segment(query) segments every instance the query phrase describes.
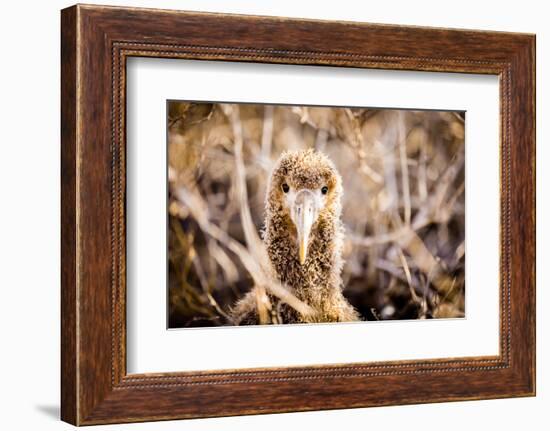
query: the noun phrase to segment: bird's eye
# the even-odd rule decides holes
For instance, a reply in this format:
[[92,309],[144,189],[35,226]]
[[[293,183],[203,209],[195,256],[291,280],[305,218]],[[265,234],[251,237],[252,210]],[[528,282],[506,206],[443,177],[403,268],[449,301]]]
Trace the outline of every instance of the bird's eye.
[[321,189],[321,193],[324,195],[326,195],[328,192],[328,188],[327,186],[323,186]]
[[288,184],[284,183],[283,183],[281,187],[284,193],[288,193],[289,189],[289,188]]

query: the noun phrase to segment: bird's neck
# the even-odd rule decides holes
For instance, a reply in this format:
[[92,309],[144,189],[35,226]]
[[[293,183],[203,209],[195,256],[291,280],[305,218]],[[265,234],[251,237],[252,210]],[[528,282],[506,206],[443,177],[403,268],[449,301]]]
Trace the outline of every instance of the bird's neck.
[[340,294],[341,288],[341,254],[342,230],[338,220],[331,217],[320,216],[312,230],[306,260],[303,265],[299,263],[298,248],[295,229],[289,218],[283,215],[279,215],[266,221],[265,241],[275,276],[285,285],[301,300],[317,308],[322,308],[334,294]]

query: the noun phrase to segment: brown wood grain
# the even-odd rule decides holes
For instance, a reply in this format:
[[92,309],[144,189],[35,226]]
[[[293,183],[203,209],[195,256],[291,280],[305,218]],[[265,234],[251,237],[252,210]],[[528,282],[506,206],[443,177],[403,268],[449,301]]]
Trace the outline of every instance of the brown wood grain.
[[[78,425],[104,423],[358,407],[532,395],[535,391],[535,112],[535,39],[534,35],[261,17],[78,5],[62,11],[62,55],[62,243],[62,420]],[[125,338],[125,150],[126,58],[137,56],[273,63],[494,74],[500,76],[501,134],[501,281],[500,285],[501,349],[499,357],[444,358],[431,360],[280,368],[126,375]]]
[[62,15],[61,26],[61,186],[61,253],[62,257],[61,274],[61,312],[62,316],[61,325],[61,417],[65,420],[72,423],[78,422],[77,407],[77,327],[76,317],[77,309],[76,290],[77,286],[76,275],[76,216],[77,212],[76,195],[76,126],[77,122],[76,109],[76,64],[77,60],[76,43],[76,8],[67,9]]

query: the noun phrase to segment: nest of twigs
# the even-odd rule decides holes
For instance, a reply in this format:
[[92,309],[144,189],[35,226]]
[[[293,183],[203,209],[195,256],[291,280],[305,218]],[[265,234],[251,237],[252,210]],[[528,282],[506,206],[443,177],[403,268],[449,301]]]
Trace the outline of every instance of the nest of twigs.
[[[464,316],[465,263],[464,144],[464,114],[455,112],[258,105],[231,105],[200,103],[170,102],[168,123],[169,191],[169,327],[208,326],[230,324],[228,312],[238,299],[255,286],[261,286],[277,296],[286,295],[285,289],[265,277],[259,233],[263,227],[265,190],[272,166],[283,150],[313,148],[323,151],[332,159],[344,180],[343,220],[346,230],[343,274],[344,294],[365,320],[417,319]],[[293,296],[284,298],[299,308],[303,305]]]

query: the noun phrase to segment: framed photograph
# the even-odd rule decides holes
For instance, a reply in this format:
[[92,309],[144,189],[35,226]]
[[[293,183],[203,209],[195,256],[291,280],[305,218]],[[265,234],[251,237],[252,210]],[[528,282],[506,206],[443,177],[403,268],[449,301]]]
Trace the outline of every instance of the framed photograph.
[[62,328],[62,420],[81,425],[527,396],[535,395],[535,35],[80,5],[62,10],[61,42],[62,56]]

